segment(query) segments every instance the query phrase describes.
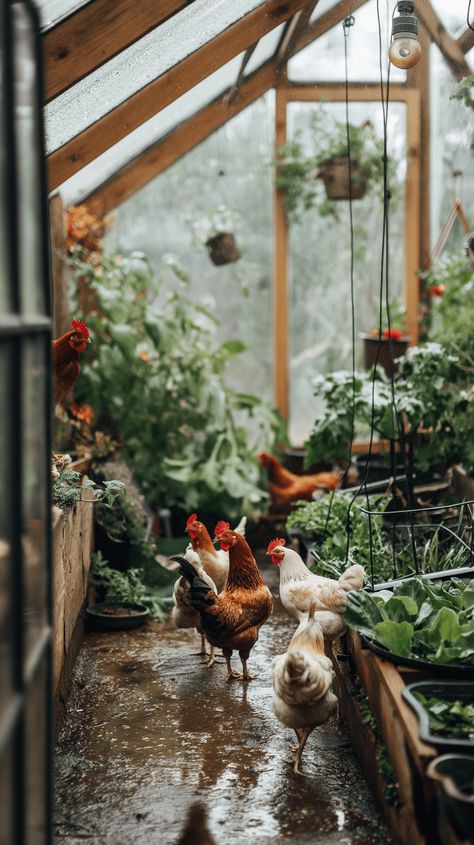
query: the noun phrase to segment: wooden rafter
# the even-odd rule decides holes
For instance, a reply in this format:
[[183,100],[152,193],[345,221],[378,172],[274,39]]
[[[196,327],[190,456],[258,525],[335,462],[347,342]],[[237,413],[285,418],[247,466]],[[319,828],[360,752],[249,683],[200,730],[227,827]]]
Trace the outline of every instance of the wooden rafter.
[[[323,101],[340,102],[345,100],[345,88],[343,83],[299,83],[289,82],[282,90],[282,94],[288,102],[292,101],[311,102]],[[362,102],[375,102],[380,101],[380,83],[376,82],[370,83],[357,82],[349,84],[349,99]],[[407,85],[399,83],[390,83],[390,100],[395,101],[406,101],[409,95]]]
[[448,33],[432,6],[430,0],[417,0],[416,7],[416,13],[422,24],[426,29],[432,41],[437,45],[450,69],[457,79],[461,79],[470,74],[471,70],[469,65],[466,60],[463,50],[457,41]]
[[318,4],[319,0],[312,0],[307,7],[299,11],[290,22],[277,49],[276,60],[278,69],[284,67],[293,50],[295,49],[308,25],[312,14]]
[[45,80],[45,98],[47,102],[66,90],[189,4],[186,0],[142,0],[138,3],[134,0],[93,0],[43,34],[42,39]]
[[306,4],[307,0],[288,0],[284,4],[279,0],[267,0],[208,42],[122,103],[48,156],[49,178],[49,190],[53,190],[105,151],[231,59],[246,49],[269,31],[292,16]]
[[347,15],[353,13],[367,2],[367,0],[342,0],[342,2],[337,2],[325,13],[316,19],[313,23],[308,25],[291,52],[293,54],[307,46],[314,41],[342,22]]
[[466,28],[466,30],[458,37],[457,42],[461,50],[465,54],[471,50],[474,46],[474,32],[471,28]]
[[248,47],[243,56],[239,70],[234,84],[225,96],[228,103],[230,102],[238,96],[240,87],[244,76],[245,70],[259,42],[257,41],[249,47]]
[[228,102],[222,94],[186,121],[153,144],[87,197],[87,204],[92,213],[101,216],[115,208],[200,143],[213,132],[257,99],[266,91],[273,87],[276,81],[276,74],[273,62],[268,62],[242,82],[238,98]]

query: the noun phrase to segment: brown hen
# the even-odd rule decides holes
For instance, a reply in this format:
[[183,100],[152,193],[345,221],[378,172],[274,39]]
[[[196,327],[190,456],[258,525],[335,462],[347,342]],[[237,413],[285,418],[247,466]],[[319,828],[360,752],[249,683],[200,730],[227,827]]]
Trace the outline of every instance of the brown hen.
[[85,350],[87,343],[91,342],[87,325],[82,321],[72,320],[72,329],[56,339],[52,341],[53,387],[55,404],[62,403],[67,399],[80,375],[80,353]]
[[268,486],[273,510],[279,513],[287,513],[290,509],[292,502],[299,500],[311,500],[315,491],[319,489],[329,491],[341,485],[342,473],[337,471],[329,471],[299,476],[289,471],[281,465],[277,458],[263,451],[259,456],[259,463],[268,470]]

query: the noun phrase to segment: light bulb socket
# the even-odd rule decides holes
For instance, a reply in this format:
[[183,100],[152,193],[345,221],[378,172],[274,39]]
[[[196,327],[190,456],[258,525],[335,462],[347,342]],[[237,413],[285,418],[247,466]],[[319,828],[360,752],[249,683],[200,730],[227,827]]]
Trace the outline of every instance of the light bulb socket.
[[400,15],[393,19],[392,30],[392,38],[409,37],[418,37],[419,29],[419,20],[413,15]]

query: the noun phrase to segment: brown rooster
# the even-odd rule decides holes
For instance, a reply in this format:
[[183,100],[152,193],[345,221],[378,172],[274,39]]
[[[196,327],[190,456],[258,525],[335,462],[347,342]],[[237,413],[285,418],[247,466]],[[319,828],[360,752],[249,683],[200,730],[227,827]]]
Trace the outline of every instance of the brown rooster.
[[268,470],[268,484],[273,510],[280,513],[284,513],[290,510],[291,503],[297,500],[311,500],[314,492],[319,489],[332,490],[340,485],[343,473],[336,471],[320,472],[315,474],[299,476],[290,472],[281,465],[277,458],[266,452],[262,452],[259,456],[259,463]]
[[54,370],[53,380],[55,404],[64,402],[79,378],[80,372],[80,354],[86,349],[86,344],[91,342],[87,325],[82,321],[73,320],[71,330],[52,342],[52,358]]
[[[180,564],[180,574],[190,582],[190,603],[199,613],[202,626],[207,638],[212,645],[222,648],[228,671],[227,681],[237,678],[246,681],[256,677],[247,670],[247,662],[250,651],[257,640],[260,628],[268,618],[272,611],[273,601],[271,593],[263,581],[251,550],[243,536],[230,529],[229,523],[221,521],[216,526],[215,535],[224,551],[229,553],[229,573],[225,589],[218,595],[200,578],[192,565],[184,558],[175,558]],[[238,650],[243,668],[242,676],[232,669],[230,661],[233,650]]]

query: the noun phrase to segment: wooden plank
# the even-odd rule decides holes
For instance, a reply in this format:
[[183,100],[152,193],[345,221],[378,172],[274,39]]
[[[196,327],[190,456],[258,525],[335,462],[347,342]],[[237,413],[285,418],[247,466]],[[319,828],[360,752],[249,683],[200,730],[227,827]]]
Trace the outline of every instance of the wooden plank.
[[292,52],[292,55],[307,46],[315,40],[319,38],[331,29],[341,23],[347,15],[352,14],[359,8],[365,4],[368,0],[342,0],[342,2],[337,2],[325,13],[320,16],[311,24],[306,29]]
[[308,25],[311,15],[318,4],[319,0],[312,0],[307,7],[298,12],[291,21],[277,49],[276,59],[278,70],[282,67],[297,47]]
[[227,62],[243,51],[268,32],[289,18],[305,5],[308,0],[288,0],[284,4],[279,0],[267,0],[235,23],[125,101],[48,156],[49,190],[53,190],[94,159]]
[[141,0],[137,4],[136,0],[94,0],[42,35],[43,58],[45,78],[45,98],[46,102],[63,92],[173,15],[187,6],[186,0]]
[[458,37],[457,42],[461,50],[465,54],[471,50],[474,46],[474,32],[471,28],[466,28],[466,30]]
[[463,50],[458,43],[446,30],[432,6],[429,0],[417,0],[416,5],[416,13],[422,24],[426,29],[432,41],[437,45],[449,67],[452,72],[457,79],[461,79],[471,73],[471,69],[465,58]]
[[411,345],[416,345],[419,340],[419,303],[420,281],[417,273],[421,266],[420,225],[421,154],[420,143],[421,132],[420,117],[420,94],[417,89],[407,90],[406,139],[407,161],[406,188],[405,209],[405,290],[406,330],[411,339]]
[[49,203],[50,236],[51,252],[53,322],[53,336],[57,337],[63,334],[70,326],[71,319],[69,303],[68,283],[67,250],[66,216],[61,196],[57,194],[50,198]]
[[[288,102],[293,101],[303,101],[316,102],[322,100],[337,102],[345,102],[345,87],[343,82],[337,83],[293,83],[289,82],[282,88],[281,92]],[[375,102],[380,101],[380,83],[350,83],[349,88],[349,99],[364,102]],[[407,86],[393,82],[390,86],[390,100],[405,102],[408,96]]]
[[158,140],[99,187],[85,199],[90,212],[100,217],[118,206],[184,155],[197,146],[213,132],[257,99],[275,84],[276,76],[273,62],[268,62],[245,80],[241,86],[238,98],[228,101],[221,95],[183,123]]
[[431,214],[431,204],[430,152],[431,145],[430,92],[430,39],[425,29],[421,27],[419,37],[422,50],[422,54],[419,62],[408,74],[407,83],[409,87],[417,89],[419,93],[420,111],[420,205],[419,225],[420,245],[420,265],[424,270],[429,266],[431,251],[431,236],[430,232]]
[[[288,287],[288,225],[284,208],[284,191],[274,188],[274,218],[273,222],[274,236],[273,319],[273,359],[274,401],[282,417],[287,421],[289,414],[289,387],[288,366],[289,344],[289,310]],[[281,93],[280,89],[276,87],[275,96],[275,146],[276,150],[286,142],[286,99]]]

